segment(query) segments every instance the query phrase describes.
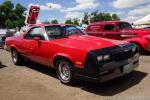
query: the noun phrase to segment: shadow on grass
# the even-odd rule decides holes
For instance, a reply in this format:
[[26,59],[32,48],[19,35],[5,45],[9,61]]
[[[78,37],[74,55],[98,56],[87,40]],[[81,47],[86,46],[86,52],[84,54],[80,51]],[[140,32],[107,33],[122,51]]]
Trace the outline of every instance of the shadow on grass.
[[[94,94],[105,96],[112,96],[122,92],[130,88],[131,88],[136,85],[147,76],[147,73],[138,71],[134,71],[128,75],[118,78],[102,83],[95,83],[89,82],[78,80],[76,84],[74,85],[73,86],[73,87],[77,88],[81,88],[80,89]],[[35,63],[30,62],[25,65],[25,66],[32,69],[45,74],[51,76],[55,78],[57,78],[57,76],[55,70],[51,68],[40,65]]]
[[147,76],[147,73],[142,72],[138,71],[133,71],[133,72],[126,76],[125,76],[118,78],[102,83],[91,83],[83,81],[80,81],[78,85],[77,83],[77,87],[79,87],[83,90],[99,95],[106,96],[112,96],[122,92],[136,85],[140,82],[141,82],[142,79]]

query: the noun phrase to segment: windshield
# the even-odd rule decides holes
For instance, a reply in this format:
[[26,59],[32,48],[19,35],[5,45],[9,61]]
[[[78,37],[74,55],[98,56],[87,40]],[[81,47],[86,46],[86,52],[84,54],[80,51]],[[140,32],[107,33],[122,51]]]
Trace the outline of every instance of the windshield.
[[65,38],[66,36],[75,35],[85,35],[86,33],[75,26],[62,26],[64,27],[58,26],[46,26],[45,29],[49,39],[50,39]]
[[119,23],[119,28],[122,29],[132,29],[132,27],[129,23],[125,22],[121,22],[123,23]]

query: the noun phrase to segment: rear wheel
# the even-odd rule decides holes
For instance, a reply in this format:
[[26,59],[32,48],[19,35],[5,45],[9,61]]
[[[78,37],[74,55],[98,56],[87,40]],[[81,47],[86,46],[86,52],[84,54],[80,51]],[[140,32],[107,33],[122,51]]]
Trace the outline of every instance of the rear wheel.
[[67,60],[63,59],[59,59],[56,63],[56,70],[58,77],[61,82],[65,84],[70,85],[73,83],[74,83],[75,80],[73,76],[73,72],[72,67],[73,67],[71,62]]
[[11,52],[12,62],[16,65],[18,65],[23,64],[24,58],[23,56],[22,58],[21,54],[20,56],[16,49],[12,49]]

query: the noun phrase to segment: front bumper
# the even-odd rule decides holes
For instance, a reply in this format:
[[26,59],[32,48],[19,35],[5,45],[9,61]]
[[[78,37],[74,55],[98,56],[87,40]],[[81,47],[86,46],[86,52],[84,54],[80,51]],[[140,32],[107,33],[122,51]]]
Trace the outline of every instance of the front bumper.
[[[119,48],[121,47],[116,47],[106,48],[103,50],[99,50],[93,51],[96,53],[90,52],[87,56],[87,57],[84,68],[83,69],[79,69],[75,68],[75,74],[77,77],[77,78],[94,82],[104,82],[118,77],[122,76],[131,72],[136,68],[138,67],[139,63],[139,49],[134,45],[128,45],[130,46],[125,46],[126,49]],[[110,61],[102,62],[97,62],[97,59],[94,58],[97,58],[93,55],[97,54],[96,55],[104,54],[108,54],[108,53],[112,55],[111,59]],[[136,51],[132,52],[133,47],[136,47]]]
[[[116,62],[112,62],[108,63],[102,67],[104,68],[102,69],[100,69],[99,76],[98,78],[99,82],[104,82],[118,77],[122,76],[126,74],[128,74],[133,71],[133,70],[139,66],[139,57],[137,56],[138,57],[133,57],[129,59],[122,61]],[[128,67],[129,66],[131,67]],[[127,67],[129,68],[126,68]]]

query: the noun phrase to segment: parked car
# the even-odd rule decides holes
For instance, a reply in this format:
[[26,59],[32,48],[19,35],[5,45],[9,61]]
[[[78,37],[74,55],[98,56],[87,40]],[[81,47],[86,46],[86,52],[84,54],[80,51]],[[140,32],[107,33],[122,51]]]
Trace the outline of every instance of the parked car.
[[149,29],[150,31],[150,27],[146,27],[143,29]]
[[6,35],[4,34],[0,34],[0,47],[3,48],[5,43]]
[[85,31],[90,35],[100,37],[113,39],[120,40],[125,40],[132,43],[136,44],[140,49],[141,51],[145,50],[143,51],[150,51],[150,30],[140,29],[133,29],[131,25],[127,22],[121,21],[101,21],[103,22],[98,22],[92,23],[89,25]]
[[19,36],[10,37],[6,39],[6,46],[9,51],[11,51],[12,60],[14,64],[19,65],[17,64],[22,64],[24,62],[24,58],[28,58],[32,61],[48,66],[55,68],[57,73],[58,77],[62,83],[67,84],[71,84],[76,79],[82,79],[94,82],[102,82],[118,77],[122,76],[129,73],[135,69],[139,64],[139,50],[134,44],[123,41],[119,41],[115,40],[101,38],[90,36],[83,32],[83,31],[72,25],[50,25],[40,24],[38,25],[34,25],[30,27],[28,31],[23,34]]

